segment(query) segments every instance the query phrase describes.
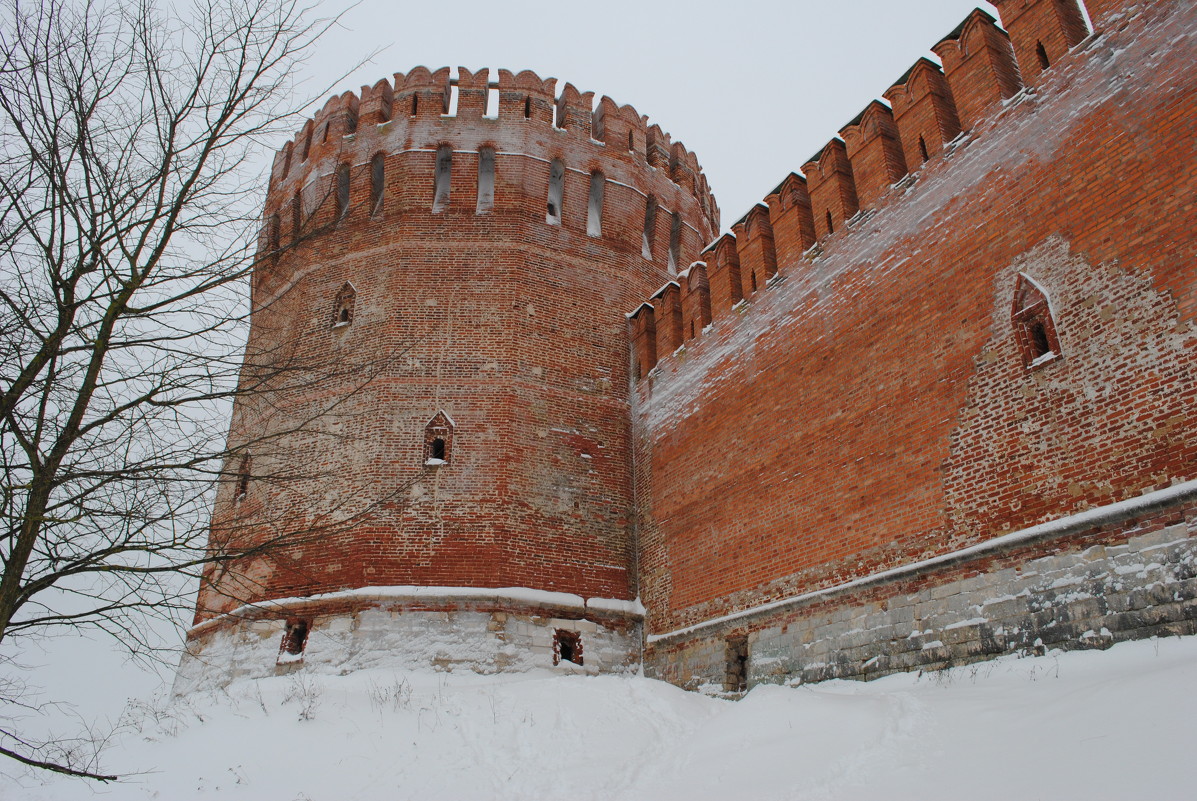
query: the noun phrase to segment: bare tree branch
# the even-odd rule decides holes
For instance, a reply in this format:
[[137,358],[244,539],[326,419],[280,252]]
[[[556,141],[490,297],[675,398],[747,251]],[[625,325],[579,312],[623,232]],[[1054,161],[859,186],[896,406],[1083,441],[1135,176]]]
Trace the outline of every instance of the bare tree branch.
[[[298,0],[200,0],[189,10],[148,0],[0,0],[0,270],[0,649],[19,649],[23,640],[88,627],[108,632],[137,657],[155,653],[146,618],[176,620],[193,605],[194,580],[208,580],[239,559],[287,559],[286,549],[345,529],[371,513],[371,506],[323,507],[306,499],[319,476],[290,442],[336,441],[331,419],[351,413],[344,403],[386,369],[403,348],[383,360],[318,364],[281,344],[244,352],[251,303],[245,289],[256,267],[278,256],[260,250],[260,145],[294,125],[295,69],[334,20],[315,19]],[[286,512],[245,507],[208,530],[217,485],[231,481],[231,466],[249,452],[265,468],[253,477],[290,498]],[[28,742],[0,727],[0,753],[28,766],[103,781],[115,778],[96,769],[96,754]],[[254,439],[225,444],[232,399],[258,422]],[[286,412],[285,400],[333,384],[336,399],[299,417]],[[13,688],[0,685],[0,701],[20,704]],[[261,342],[285,341],[264,331]]]

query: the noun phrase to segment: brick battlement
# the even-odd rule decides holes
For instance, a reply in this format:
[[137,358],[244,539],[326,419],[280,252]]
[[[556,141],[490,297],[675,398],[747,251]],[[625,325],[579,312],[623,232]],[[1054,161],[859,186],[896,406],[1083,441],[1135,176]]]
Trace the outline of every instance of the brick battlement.
[[[883,94],[887,103],[874,99],[801,167],[801,173],[792,173],[733,226],[731,231],[704,249],[703,279],[693,289],[703,297],[691,299],[684,281],[677,298],[659,295],[630,314],[638,374],[642,378],[662,359],[696,336],[712,321],[727,317],[736,304],[751,297],[777,275],[803,269],[825,249],[833,247],[874,210],[900,201],[912,178],[922,172],[939,168],[938,162],[960,142],[962,133],[973,133],[1021,91],[1031,93],[1057,61],[1065,58],[1088,34],[1077,0],[994,0],[1007,22],[1004,30],[992,16],[977,8],[933,48],[944,66],[922,57]],[[1118,3],[1093,3],[1095,24],[1122,19]],[[679,314],[678,324],[663,325],[647,318]],[[685,313],[684,309],[706,309],[704,319]]]
[[[684,223],[704,242],[719,229],[719,210],[696,156],[629,105],[620,105],[605,95],[595,106],[593,92],[582,92],[567,82],[557,93],[555,78],[544,79],[532,72],[500,69],[498,81],[491,81],[488,68],[473,72],[461,67],[454,79],[448,66],[434,71],[418,67],[354,92],[335,95],[275,154],[265,214],[283,213],[298,191],[303,191],[308,212],[333,192],[332,177],[341,164],[363,165],[380,152],[388,159],[407,153],[432,152],[446,145],[456,152],[474,153],[481,147],[492,147],[500,159],[520,155],[546,161],[568,155],[565,166],[572,171],[600,170],[610,180],[648,189],[666,211],[678,210],[673,197],[681,193],[696,201],[702,217],[698,222],[686,211]],[[434,177],[430,170],[421,180],[431,189]],[[457,98],[456,109],[451,109],[455,89]],[[496,116],[487,116],[488,105]]]

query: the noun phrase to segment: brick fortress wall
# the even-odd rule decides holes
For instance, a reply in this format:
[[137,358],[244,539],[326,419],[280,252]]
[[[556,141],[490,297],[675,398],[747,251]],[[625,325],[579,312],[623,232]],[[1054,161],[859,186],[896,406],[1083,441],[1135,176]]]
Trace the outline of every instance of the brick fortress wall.
[[[449,621],[516,611],[527,624],[551,632],[562,605],[471,594],[469,588],[517,588],[572,597],[563,617],[596,620],[618,635],[624,655],[607,666],[635,665],[640,649],[633,542],[627,310],[694,259],[719,230],[718,211],[695,157],[630,107],[585,93],[526,72],[433,72],[420,68],[330,100],[276,156],[265,209],[260,261],[253,275],[253,315],[242,385],[228,440],[232,453],[212,517],[213,548],[263,546],[261,552],[205,576],[191,639],[192,655],[207,663],[238,642],[272,667],[283,621],[300,614],[316,639],[346,624],[355,630],[370,606]],[[340,591],[397,587],[362,606],[333,601]],[[473,627],[483,639],[508,640],[506,621]],[[497,669],[508,663],[459,655],[445,659]],[[265,653],[258,642],[264,626],[273,632]],[[599,614],[592,601],[605,599],[615,606]],[[441,587],[431,599],[414,591]],[[475,643],[477,653],[503,650]]]
[[1197,13],[1187,3],[1090,1],[1094,35],[1072,0],[997,1],[1006,28],[978,10],[934,48],[944,67],[923,59],[816,154],[702,254],[702,258],[633,313],[638,534],[649,672],[683,685],[740,688],[742,680],[804,680],[938,666],[1026,648],[1101,646],[1120,638],[1197,631],[1193,547],[1195,354],[1194,209],[1197,196]]

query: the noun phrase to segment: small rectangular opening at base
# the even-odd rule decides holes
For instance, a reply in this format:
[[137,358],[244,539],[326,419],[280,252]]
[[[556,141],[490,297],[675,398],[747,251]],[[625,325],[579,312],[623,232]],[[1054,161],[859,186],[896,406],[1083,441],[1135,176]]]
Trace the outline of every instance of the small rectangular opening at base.
[[302,661],[303,655],[305,649],[310,627],[309,620],[288,620],[285,625],[277,661],[279,665]]
[[553,664],[556,665],[562,662],[569,662],[581,666],[583,662],[582,643],[580,633],[556,628],[554,635],[553,658]]
[[726,662],[724,688],[725,692],[743,692],[747,690],[748,682],[748,665],[749,653],[747,635],[739,635],[726,638]]

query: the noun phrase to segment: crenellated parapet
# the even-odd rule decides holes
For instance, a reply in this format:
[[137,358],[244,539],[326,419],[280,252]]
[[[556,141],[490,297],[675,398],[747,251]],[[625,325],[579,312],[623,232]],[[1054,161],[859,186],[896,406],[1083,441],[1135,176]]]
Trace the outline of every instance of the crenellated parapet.
[[989,14],[976,9],[955,29],[931,49],[942,59],[947,82],[951,90],[958,120],[964,129],[971,129],[996,103],[1011,97],[1021,89],[1022,81],[1008,35]]
[[894,125],[901,139],[901,150],[911,158],[906,165],[912,169],[941,154],[945,143],[954,140],[961,132],[961,126],[954,98],[946,77],[939,65],[924,57],[919,59],[898,82],[884,93],[884,97],[891,104]]
[[[867,211],[898,200],[910,174],[934,166],[960,137],[991,117],[1020,92],[1033,90],[1058,60],[1064,59],[1089,33],[1077,0],[994,0],[1007,26],[978,8],[932,48],[943,65],[922,56],[878,99],[872,101],[803,165],[800,173],[791,173],[766,198],[703,251],[701,297],[690,300],[688,282],[677,283],[677,300],[659,294],[635,314],[637,319],[651,310],[656,316],[656,354],[644,348],[637,352],[639,373],[644,376],[655,364],[656,356],[666,356],[689,339],[688,324],[661,326],[661,313],[706,305],[714,322],[729,315],[733,307],[762,290],[776,274],[805,267],[829,241],[846,236]],[[654,127],[647,130],[647,161],[660,168],[666,167],[680,185],[689,185],[688,162],[671,147],[667,136]],[[1096,28],[1119,18],[1124,3],[1113,0],[1088,2]],[[694,188],[701,194],[705,187],[700,175]]]
[[[378,209],[408,213],[515,213],[520,202],[526,215],[547,225],[562,224],[598,230],[603,238],[623,238],[637,252],[651,222],[646,259],[673,273],[692,260],[719,229],[719,210],[696,156],[631,107],[574,87],[527,71],[498,70],[496,82],[490,70],[417,68],[331,98],[274,156],[261,245],[265,251],[286,246],[327,229],[345,215],[374,218]],[[596,173],[606,180],[608,201],[597,222],[590,220],[585,187]],[[553,163],[561,163],[563,209],[546,215]],[[378,180],[403,182],[402,191],[380,190],[380,195],[402,194],[381,203],[370,188]],[[504,181],[504,171],[535,172],[540,189],[526,180]],[[493,172],[487,190],[474,185],[481,170]],[[479,153],[490,151],[489,164],[481,167]],[[618,196],[627,190],[638,195],[635,199]]]

